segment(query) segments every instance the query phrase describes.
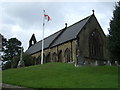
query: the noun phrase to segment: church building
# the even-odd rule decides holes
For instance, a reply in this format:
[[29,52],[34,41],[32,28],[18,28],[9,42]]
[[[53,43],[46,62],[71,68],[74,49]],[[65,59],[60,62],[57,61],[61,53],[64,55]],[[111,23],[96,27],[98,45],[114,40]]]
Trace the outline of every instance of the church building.
[[[53,34],[45,38],[44,39],[44,53],[43,57],[44,59],[44,63],[53,62],[59,62],[70,63],[74,63],[77,65],[93,65],[97,62],[98,65],[103,65],[106,60],[107,60],[106,45],[106,36],[103,31],[99,23],[94,14],[94,10],[93,13],[93,14],[77,22],[70,26],[67,26],[67,23],[66,23],[64,28]],[[27,53],[33,56],[34,61],[35,59],[35,64],[40,64],[42,47],[42,40],[37,42],[37,41],[34,34],[33,34],[29,42],[29,47],[26,52]]]

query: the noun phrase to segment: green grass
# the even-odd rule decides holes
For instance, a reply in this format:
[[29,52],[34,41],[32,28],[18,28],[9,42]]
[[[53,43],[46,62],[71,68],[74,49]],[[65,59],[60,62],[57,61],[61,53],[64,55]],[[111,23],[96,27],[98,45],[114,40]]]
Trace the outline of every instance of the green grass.
[[118,88],[118,67],[114,66],[106,66],[88,67],[75,67],[71,64],[59,63],[48,63],[48,64],[32,66],[28,67],[21,68],[15,69],[4,70],[2,74],[3,74],[3,82],[5,83],[17,85],[26,87],[35,88]]
[[0,83],[2,83],[2,70],[0,70]]

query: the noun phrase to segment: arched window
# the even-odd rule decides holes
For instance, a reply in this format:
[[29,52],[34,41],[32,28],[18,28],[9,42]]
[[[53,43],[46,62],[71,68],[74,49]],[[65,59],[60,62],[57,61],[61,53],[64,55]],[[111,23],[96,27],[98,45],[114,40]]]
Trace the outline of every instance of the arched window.
[[62,51],[61,49],[58,53],[58,62],[62,62]]
[[36,64],[40,64],[41,62],[41,56],[38,56],[36,60]]
[[67,62],[70,62],[70,50],[67,48],[65,51],[65,55],[64,53],[65,57],[65,61]]
[[32,60],[33,60],[35,65],[36,65],[36,61],[37,61],[36,57],[33,57]]
[[46,57],[44,53],[43,56],[43,63],[46,63]]
[[57,60],[57,54],[54,52],[52,56],[52,59],[55,63]]
[[95,30],[91,32],[89,36],[89,54],[90,58],[101,59],[103,58],[103,41],[100,35],[97,31],[98,30]]
[[49,62],[50,62],[50,52],[49,52],[46,57],[46,63]]

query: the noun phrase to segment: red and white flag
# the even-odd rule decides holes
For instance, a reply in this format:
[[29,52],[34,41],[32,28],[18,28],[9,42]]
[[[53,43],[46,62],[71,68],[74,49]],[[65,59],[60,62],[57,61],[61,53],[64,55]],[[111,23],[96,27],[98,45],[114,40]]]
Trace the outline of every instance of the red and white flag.
[[44,15],[45,19],[48,21],[52,20],[51,19],[49,15],[45,14]]

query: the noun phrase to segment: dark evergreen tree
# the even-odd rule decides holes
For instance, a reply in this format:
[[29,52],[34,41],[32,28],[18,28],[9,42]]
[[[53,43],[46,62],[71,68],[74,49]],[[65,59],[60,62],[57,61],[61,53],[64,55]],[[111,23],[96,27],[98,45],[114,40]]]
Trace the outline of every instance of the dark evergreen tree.
[[7,44],[7,40],[3,35],[2,38],[2,51],[4,52],[5,49]]
[[118,2],[117,2],[115,6],[115,10],[113,12],[113,16],[111,21],[110,22],[109,38],[108,46],[109,52],[110,60],[114,62],[114,61],[118,61],[120,64],[120,1]]
[[4,48],[5,46],[4,51],[3,60],[5,61],[9,61],[11,64],[15,56],[19,55],[21,50],[21,43],[18,39],[14,38],[10,38],[12,39],[7,39],[9,40],[5,42],[5,44]]

